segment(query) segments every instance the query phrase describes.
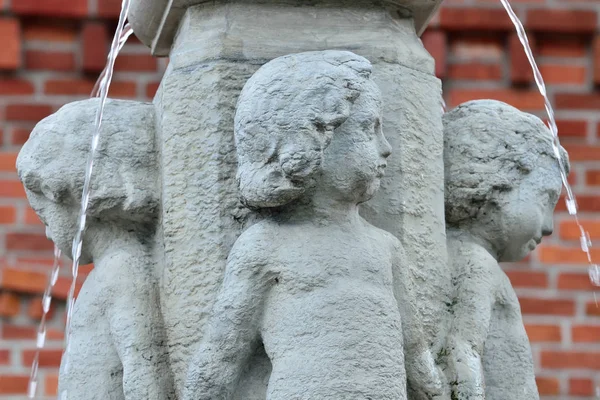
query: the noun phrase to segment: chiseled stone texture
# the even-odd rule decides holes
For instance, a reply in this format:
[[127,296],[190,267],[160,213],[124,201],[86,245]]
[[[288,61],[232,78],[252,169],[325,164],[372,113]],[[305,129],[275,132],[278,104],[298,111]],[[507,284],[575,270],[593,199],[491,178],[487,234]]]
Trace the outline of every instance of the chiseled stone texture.
[[[159,236],[164,242],[164,268],[162,276],[162,301],[177,389],[181,390],[194,345],[201,340],[204,326],[222,281],[227,255],[240,233],[258,218],[241,205],[236,184],[236,165],[233,126],[236,101],[246,81],[261,65],[278,56],[306,51],[347,49],[373,62],[373,79],[383,92],[383,127],[385,135],[396,152],[388,160],[388,167],[379,192],[363,209],[362,214],[372,224],[390,232],[402,241],[411,267],[410,279],[415,281],[415,304],[423,318],[426,342],[437,352],[445,334],[445,308],[450,281],[447,269],[443,213],[442,133],[441,84],[433,75],[433,61],[418,39],[411,18],[402,18],[396,10],[367,2],[343,6],[334,3],[312,6],[301,3],[279,4],[265,3],[247,4],[233,2],[225,4],[208,3],[187,9],[170,55],[170,63],[155,101],[158,106],[157,135],[161,150],[160,158],[163,204]],[[254,369],[241,379],[249,384],[240,393],[240,399],[253,399],[249,393],[263,393],[270,365],[263,354],[256,353],[253,365],[264,365],[264,371],[259,373]]]
[[[446,214],[448,233],[449,262],[456,292],[450,310],[454,320],[448,336],[447,371],[454,398],[460,399],[513,400],[535,400],[539,398],[535,380],[531,348],[524,328],[518,300],[509,280],[497,262],[517,261],[524,257],[538,245],[543,237],[553,233],[553,212],[562,190],[561,171],[552,143],[552,134],[540,119],[498,101],[482,100],[466,103],[444,115]],[[566,151],[560,149],[562,163],[568,168]]]
[[272,365],[266,399],[407,399],[406,380],[425,400],[442,395],[442,381],[410,299],[412,288],[405,279],[407,263],[399,240],[389,233],[367,223],[358,213],[358,205],[370,199],[378,189],[392,148],[383,135],[380,91],[371,79],[373,65],[364,58],[347,51],[320,51],[282,56],[262,66],[246,84],[239,99],[235,120],[239,188],[243,203],[255,209],[270,211],[265,218],[248,229],[238,238],[228,258],[224,281],[207,324],[203,339],[190,365],[183,400],[230,399],[252,355],[263,347]]
[[[107,100],[102,130],[95,159],[86,229],[83,239],[81,264],[94,263],[95,267],[86,280],[75,303],[68,347],[62,361],[58,395],[65,400],[146,399],[174,399],[174,389],[166,344],[166,338],[160,306],[158,279],[155,275],[155,265],[151,252],[151,243],[159,213],[160,199],[158,188],[154,123],[155,111],[153,104],[128,101]],[[19,175],[25,186],[30,203],[47,226],[48,235],[65,254],[70,255],[72,242],[76,230],[85,173],[99,99],[70,103],[38,124],[20,153],[17,162]]]

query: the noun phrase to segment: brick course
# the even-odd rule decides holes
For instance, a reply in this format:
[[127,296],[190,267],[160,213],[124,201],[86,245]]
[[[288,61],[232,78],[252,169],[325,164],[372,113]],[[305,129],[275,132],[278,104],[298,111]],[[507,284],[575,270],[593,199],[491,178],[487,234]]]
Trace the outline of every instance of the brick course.
[[[104,66],[110,39],[120,7],[121,0],[0,0],[0,37],[3,41],[0,56],[0,400],[24,397],[41,308],[40,301],[52,263],[52,245],[44,238],[44,228],[27,203],[23,189],[14,170],[14,158],[36,122],[68,102],[88,97],[97,76]],[[572,399],[591,398],[600,382],[600,312],[587,276],[587,260],[578,247],[579,232],[562,201],[557,209],[554,235],[546,240],[539,250],[522,262],[507,266],[506,270],[520,297],[527,331],[532,343],[542,399]],[[548,92],[555,107],[560,135],[571,156],[573,171],[570,179],[578,199],[582,221],[594,241],[600,240],[600,130],[600,56],[599,1],[513,0],[514,6],[529,32],[535,55],[548,86]],[[449,108],[469,99],[490,98],[502,100],[545,118],[543,101],[536,88],[525,56],[509,19],[497,1],[487,0],[447,0],[422,39],[437,61],[436,73],[443,81],[445,97]],[[152,59],[144,47],[132,38],[118,60],[111,97],[150,100],[156,91],[167,61]],[[40,392],[48,396],[55,396],[62,345],[65,303],[69,285],[68,264],[65,260],[55,292],[46,350],[42,355]],[[78,289],[92,266],[83,266]],[[600,260],[600,247],[591,251],[595,260]]]

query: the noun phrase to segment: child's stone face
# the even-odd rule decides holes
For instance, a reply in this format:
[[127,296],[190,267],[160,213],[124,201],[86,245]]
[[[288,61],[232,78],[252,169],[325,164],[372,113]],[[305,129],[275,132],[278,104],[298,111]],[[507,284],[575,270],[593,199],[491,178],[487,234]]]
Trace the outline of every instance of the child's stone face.
[[[65,204],[59,204],[52,201],[40,194],[30,193],[28,197],[31,204],[34,209],[46,226],[46,235],[62,252],[70,258],[72,254],[72,249],[73,239],[77,231],[77,225],[78,209],[76,206],[72,206]],[[93,261],[83,246],[80,264],[87,264]]]
[[350,116],[335,132],[331,142],[325,150],[322,165],[322,184],[331,191],[333,196],[341,200],[364,202],[371,198],[378,189],[387,164],[386,159],[391,153],[391,148],[383,134],[381,123],[381,105],[379,92],[373,83],[359,97],[352,108]]
[[524,177],[517,187],[508,193],[502,203],[501,210],[502,214],[497,217],[502,226],[501,233],[505,239],[503,250],[500,254],[500,261],[518,261],[534,250],[541,241],[543,237],[551,234],[553,229],[553,213],[561,192],[562,186],[561,180],[557,165],[553,166],[541,166]]

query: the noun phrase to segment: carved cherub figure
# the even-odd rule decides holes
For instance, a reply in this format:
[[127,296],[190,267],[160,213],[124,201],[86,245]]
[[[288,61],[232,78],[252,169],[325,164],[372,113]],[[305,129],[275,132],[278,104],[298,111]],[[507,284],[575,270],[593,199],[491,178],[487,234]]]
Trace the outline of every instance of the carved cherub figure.
[[[380,92],[371,79],[371,64],[365,59],[350,52],[324,51],[284,56],[267,63],[247,82],[239,98],[235,120],[235,135],[239,165],[239,187],[244,203],[269,215],[240,235],[229,256],[224,281],[205,331],[204,339],[191,364],[183,400],[229,400],[251,354],[262,345],[273,366],[266,395],[271,400],[312,399],[406,399],[406,379],[419,390],[424,399],[441,394],[441,385],[430,352],[424,344],[415,313],[403,299],[408,289],[399,277],[404,261],[400,242],[390,234],[372,226],[358,215],[358,205],[370,199],[379,187],[391,149],[382,132]],[[405,373],[404,351],[407,365],[414,366]]]
[[[540,119],[498,101],[482,100],[465,103],[444,116],[445,201],[449,260],[456,292],[451,311],[454,319],[448,342],[448,373],[454,399],[465,400],[530,400],[539,398],[535,380],[531,349],[522,319],[519,302],[508,278],[499,266],[499,262],[520,260],[533,250],[543,237],[551,234],[553,229],[553,212],[561,192],[561,176],[559,164],[552,145],[552,135]],[[568,168],[567,153],[561,148],[559,152],[563,163]]]
[[[81,254],[81,264],[94,263],[95,267],[84,283],[74,307],[69,345],[61,364],[59,395],[60,400],[163,400],[174,399],[158,290],[149,244],[154,234],[160,202],[157,188],[156,157],[154,142],[154,110],[151,104],[108,100],[94,170],[87,223]],[[18,156],[17,167],[31,205],[47,227],[47,234],[65,254],[70,255],[80,206],[86,162],[89,152],[98,99],[70,103],[37,125]]]

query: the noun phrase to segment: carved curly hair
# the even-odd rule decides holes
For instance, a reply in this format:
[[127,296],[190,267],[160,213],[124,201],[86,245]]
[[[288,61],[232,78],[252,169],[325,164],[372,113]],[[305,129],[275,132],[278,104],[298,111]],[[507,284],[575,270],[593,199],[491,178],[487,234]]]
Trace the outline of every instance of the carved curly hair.
[[[156,174],[149,172],[156,169],[156,156],[154,138],[154,108],[152,104],[120,100],[108,100],[106,106],[93,173],[88,215],[108,219],[146,222],[157,217],[160,203]],[[57,112],[38,123],[20,152],[17,161],[18,174],[25,187],[32,206],[36,208],[36,196],[40,195],[62,205],[77,207],[81,200],[87,159],[89,154],[98,99],[90,99],[65,105]]]
[[348,119],[354,102],[367,87],[376,87],[370,79],[372,67],[367,59],[347,51],[322,51],[293,54],[277,58],[264,65],[248,80],[239,98],[235,118],[235,140],[238,158],[238,180],[241,197],[244,204],[253,208],[264,208],[282,206],[301,196],[310,185],[320,166],[324,151],[331,141],[334,131]]
[[[463,104],[444,115],[445,212],[447,225],[457,227],[476,218],[481,208],[494,203],[502,193],[509,191],[518,186],[522,179],[535,168],[555,168],[557,180],[561,178],[559,166],[552,143],[552,134],[540,119],[502,102],[491,100],[475,100]],[[561,146],[559,150],[562,163],[568,171],[569,165],[567,152]]]

